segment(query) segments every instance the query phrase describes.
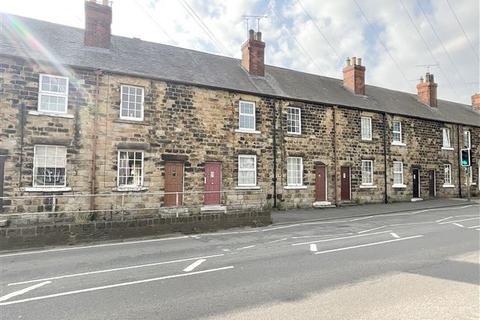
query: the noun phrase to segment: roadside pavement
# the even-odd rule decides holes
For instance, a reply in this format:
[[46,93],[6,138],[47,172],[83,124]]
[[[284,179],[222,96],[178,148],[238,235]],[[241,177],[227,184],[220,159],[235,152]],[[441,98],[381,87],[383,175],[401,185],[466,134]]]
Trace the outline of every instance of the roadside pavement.
[[273,224],[277,224],[292,223],[304,221],[317,221],[344,218],[351,218],[392,213],[448,207],[462,206],[471,203],[480,203],[480,199],[473,199],[469,202],[463,198],[452,198],[448,199],[439,199],[411,202],[398,202],[386,204],[374,204],[354,205],[337,207],[325,208],[295,209],[291,209],[283,211],[272,211],[272,220]]

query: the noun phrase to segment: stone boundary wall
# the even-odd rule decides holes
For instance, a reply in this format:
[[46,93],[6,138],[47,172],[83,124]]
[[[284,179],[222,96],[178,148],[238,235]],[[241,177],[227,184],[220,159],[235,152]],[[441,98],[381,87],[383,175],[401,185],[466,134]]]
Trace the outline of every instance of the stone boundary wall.
[[70,245],[98,241],[125,239],[137,237],[156,236],[173,233],[191,234],[235,227],[248,226],[257,227],[271,224],[271,216],[269,211],[259,212],[252,212],[222,213],[216,213],[200,215],[160,218],[142,218],[119,221],[93,221],[80,224],[76,223],[56,223],[32,225],[22,227],[14,225],[0,228],[0,250],[7,250],[38,247],[53,245]]

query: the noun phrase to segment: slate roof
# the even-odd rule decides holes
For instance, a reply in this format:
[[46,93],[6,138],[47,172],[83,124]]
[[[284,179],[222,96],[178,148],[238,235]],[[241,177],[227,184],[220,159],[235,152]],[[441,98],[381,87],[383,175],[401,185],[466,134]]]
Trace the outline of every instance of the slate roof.
[[265,69],[265,77],[250,76],[240,65],[240,60],[177,47],[118,36],[113,36],[111,50],[85,47],[83,43],[84,31],[81,29],[8,14],[0,14],[0,54],[42,60],[52,60],[41,50],[34,50],[16,39],[7,39],[5,30],[9,30],[14,25],[31,33],[60,64],[72,66],[103,69],[108,71],[174,81],[191,84],[214,87],[260,95],[276,96],[291,99],[359,108],[369,110],[462,124],[480,126],[480,114],[472,110],[472,106],[438,99],[438,108],[431,108],[419,102],[414,94],[366,85],[366,96],[355,95],[343,87],[342,80],[267,65]]

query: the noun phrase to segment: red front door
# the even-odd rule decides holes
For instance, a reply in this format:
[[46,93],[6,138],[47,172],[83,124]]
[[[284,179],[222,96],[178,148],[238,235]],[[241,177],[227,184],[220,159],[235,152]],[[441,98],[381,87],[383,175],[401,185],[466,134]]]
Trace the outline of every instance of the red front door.
[[346,167],[342,166],[340,171],[341,175],[341,200],[344,201],[348,201],[350,200],[351,192],[350,187],[351,189],[350,174],[350,167]]
[[217,162],[205,163],[205,184],[204,205],[213,205],[220,204],[221,197],[220,193],[221,189],[221,163]]
[[316,168],[316,190],[315,188],[316,201],[327,201],[326,188],[326,167],[323,165],[317,165]]

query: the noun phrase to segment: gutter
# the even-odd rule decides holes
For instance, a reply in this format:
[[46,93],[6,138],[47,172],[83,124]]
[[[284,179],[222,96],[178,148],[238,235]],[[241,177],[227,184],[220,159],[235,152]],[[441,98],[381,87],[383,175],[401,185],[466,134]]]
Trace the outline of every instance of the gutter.
[[101,70],[95,70],[96,81],[95,88],[95,95],[94,116],[93,125],[92,148],[92,153],[91,158],[92,162],[91,171],[91,187],[90,194],[91,192],[90,201],[90,210],[94,211],[96,206],[95,200],[96,188],[96,163],[97,143],[98,137],[96,129],[98,120],[98,114],[100,87],[99,88],[100,77],[104,72]]
[[338,199],[337,190],[337,147],[336,149],[337,141],[337,136],[336,131],[337,133],[336,121],[337,123],[336,114],[337,108],[335,105],[333,108],[333,144],[334,160],[333,158],[334,166],[334,203],[337,207],[338,203],[337,197]]
[[457,141],[458,153],[457,157],[458,169],[458,176],[459,194],[459,198],[462,198],[462,190],[461,171],[461,154],[460,135],[461,131],[460,129],[460,125],[457,125]]
[[384,203],[388,204],[388,180],[387,171],[388,173],[387,166],[387,114],[383,112],[383,142],[384,170]]
[[273,190],[273,208],[277,208],[277,188],[276,190],[277,184],[277,150],[276,135],[277,120],[276,109],[277,101],[275,102],[273,106],[273,118],[272,125],[273,137],[272,135],[273,143],[273,147],[272,145],[273,153],[273,176],[272,180]]

